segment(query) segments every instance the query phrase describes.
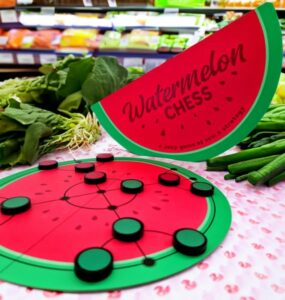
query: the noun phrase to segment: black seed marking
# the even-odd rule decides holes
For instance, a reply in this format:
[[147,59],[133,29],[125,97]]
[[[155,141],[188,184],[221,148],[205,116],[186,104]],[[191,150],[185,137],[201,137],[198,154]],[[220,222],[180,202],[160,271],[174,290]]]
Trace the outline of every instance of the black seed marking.
[[69,197],[68,196],[64,196],[59,199],[61,200],[69,200]]
[[190,180],[195,181],[198,179],[195,177],[189,177]]
[[107,191],[103,190],[98,190],[97,193],[102,194],[103,194]]
[[82,227],[83,226],[79,225],[74,228],[77,230],[81,230]]
[[155,210],[159,211],[161,208],[156,206],[151,207]]
[[111,210],[116,210],[117,208],[117,206],[113,205],[108,206],[108,209]]
[[173,167],[174,168],[170,168],[170,170],[177,171],[177,168]]

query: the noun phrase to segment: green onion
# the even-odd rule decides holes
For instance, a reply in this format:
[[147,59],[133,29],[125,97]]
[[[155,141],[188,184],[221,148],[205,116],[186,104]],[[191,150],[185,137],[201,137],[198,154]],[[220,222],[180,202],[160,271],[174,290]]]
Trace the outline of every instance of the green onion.
[[228,169],[231,174],[237,175],[246,174],[252,171],[258,170],[259,169],[273,160],[279,156],[277,155],[274,155],[270,156],[264,157],[248,160],[228,165]]
[[232,174],[228,173],[229,174],[224,175],[224,180],[231,180],[236,178],[236,176]]
[[252,184],[255,185],[267,182],[268,181],[277,175],[281,172],[285,171],[285,153],[284,153],[260,169],[261,170],[251,172],[248,177],[248,181]]
[[241,175],[235,178],[236,183],[237,182],[240,182],[248,179],[248,174],[245,174]]
[[243,161],[256,158],[264,157],[276,154],[279,154],[285,151],[285,140],[280,140],[282,141],[276,141],[258,148],[247,149],[233,154],[218,157],[212,158],[207,161],[207,166],[213,167],[216,166],[233,164],[234,163]]
[[268,187],[269,186],[270,187],[282,181],[285,181],[285,171],[283,172],[282,172],[276,176],[272,178],[266,183]]

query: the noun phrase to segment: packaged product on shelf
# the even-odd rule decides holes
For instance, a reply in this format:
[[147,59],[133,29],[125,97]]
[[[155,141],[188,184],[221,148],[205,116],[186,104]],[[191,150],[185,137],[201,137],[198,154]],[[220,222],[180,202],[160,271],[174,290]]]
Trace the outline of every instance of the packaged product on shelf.
[[44,26],[49,27],[54,26],[56,25],[55,16],[54,14],[42,14],[26,11],[22,12],[20,12],[19,18],[19,22],[24,25],[27,26]]
[[0,7],[12,7],[16,6],[16,0],[0,0]]
[[73,26],[85,26],[97,28],[112,28],[112,24],[111,20],[108,19],[103,17],[104,15],[97,14],[91,13],[90,14],[84,13],[78,13],[74,15],[73,24]]
[[162,34],[159,38],[158,46],[157,51],[162,53],[166,53],[171,51],[170,50],[172,47],[174,41],[173,36],[173,35],[166,34]]
[[179,35],[175,37],[173,44],[171,48],[171,52],[174,53],[179,53],[183,51],[185,49],[187,41],[188,41],[188,38],[183,36],[179,36]]
[[100,50],[104,50],[105,49],[110,50],[119,49],[120,47],[120,43],[122,35],[120,32],[112,31],[107,31],[100,37],[99,48]]
[[32,48],[43,49],[54,49],[58,46],[60,41],[61,33],[59,30],[40,30],[35,33],[33,42],[32,47]]
[[154,1],[155,5],[155,6],[162,7],[201,7],[205,6],[205,0],[156,0]]
[[125,35],[125,39],[122,43],[121,41],[121,48],[126,47],[124,48],[131,49],[147,51],[156,51],[157,49],[159,37],[159,32],[157,31],[134,30],[133,30],[130,34]]
[[22,45],[32,45],[33,35],[32,31],[31,31],[27,29],[10,29],[7,34],[8,38],[7,45],[6,43],[6,48],[11,49],[17,49],[22,48]]
[[60,45],[62,48],[67,47],[71,47],[78,48],[76,47],[83,48],[89,48],[93,49],[98,47],[97,34],[98,36],[98,30],[94,29],[67,29],[63,31],[61,38]]
[[8,40],[8,33],[2,29],[0,29],[0,49],[2,49],[6,47]]

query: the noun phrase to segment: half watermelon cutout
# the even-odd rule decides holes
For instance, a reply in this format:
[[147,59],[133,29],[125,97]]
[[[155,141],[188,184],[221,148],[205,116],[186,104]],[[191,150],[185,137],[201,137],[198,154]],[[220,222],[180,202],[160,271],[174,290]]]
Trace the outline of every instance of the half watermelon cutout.
[[281,32],[276,12],[272,4],[266,3],[221,30],[181,53],[145,75],[93,105],[92,108],[102,125],[110,135],[129,151],[141,155],[165,157],[182,160],[197,161],[207,159],[223,152],[239,142],[252,130],[268,108],[278,83],[282,62],[282,45]]

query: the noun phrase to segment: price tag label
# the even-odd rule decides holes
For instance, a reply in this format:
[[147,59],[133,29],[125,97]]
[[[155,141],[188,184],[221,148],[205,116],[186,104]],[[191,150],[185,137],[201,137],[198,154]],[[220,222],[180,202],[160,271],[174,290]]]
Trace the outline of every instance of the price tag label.
[[0,63],[3,64],[13,64],[14,62],[14,58],[12,53],[0,53]]
[[169,7],[171,8],[165,8],[164,10],[164,14],[171,14],[178,15],[179,11],[179,8],[173,8]]
[[55,13],[55,7],[42,7],[41,9],[41,13],[45,15],[54,15]]
[[116,0],[107,0],[109,7],[117,7],[117,5]]
[[6,46],[8,39],[8,37],[6,36],[0,36],[0,46]]
[[143,66],[143,58],[124,58],[123,63],[124,66],[127,67],[138,67]]
[[40,63],[43,64],[53,63],[57,61],[57,56],[54,54],[40,54]]
[[15,10],[1,10],[0,12],[1,22],[4,23],[17,23],[18,21],[17,14]]
[[87,7],[92,7],[93,5],[92,0],[83,0],[83,5]]
[[35,62],[35,60],[33,54],[24,54],[20,53],[22,54],[17,54],[17,60],[18,64],[34,64]]

